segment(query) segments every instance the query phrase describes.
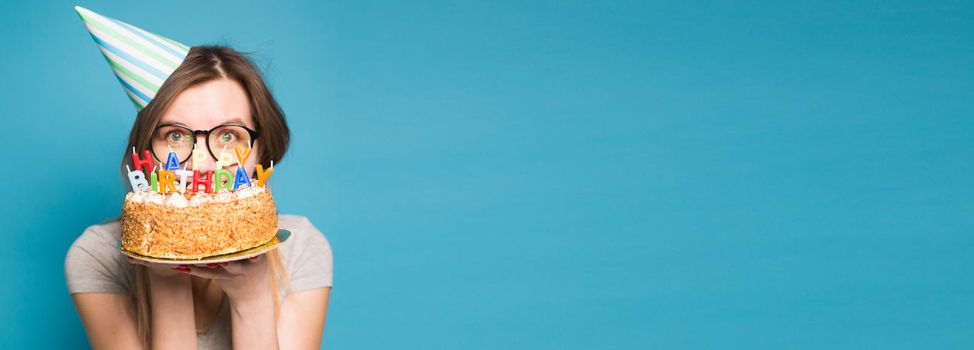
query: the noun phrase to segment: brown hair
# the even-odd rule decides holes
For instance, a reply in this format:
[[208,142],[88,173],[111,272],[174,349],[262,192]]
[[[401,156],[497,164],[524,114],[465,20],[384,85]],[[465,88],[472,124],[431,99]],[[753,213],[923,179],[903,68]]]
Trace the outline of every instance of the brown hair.
[[272,160],[279,163],[287,151],[290,134],[283,112],[264,82],[257,67],[243,54],[229,47],[217,46],[198,46],[190,49],[184,61],[167,79],[147,106],[139,112],[129,136],[129,141],[123,156],[123,166],[129,158],[132,146],[139,150],[149,149],[152,133],[170,104],[184,90],[202,83],[221,78],[232,79],[240,83],[248,94],[252,116],[259,132],[255,142],[261,145],[256,163],[267,165]]
[[[167,78],[149,104],[139,112],[130,133],[128,144],[123,152],[122,168],[131,161],[131,149],[144,150],[149,148],[153,131],[158,125],[165,111],[180,93],[196,85],[217,79],[225,78],[237,81],[247,91],[252,116],[259,134],[254,142],[260,145],[257,164],[269,164],[272,160],[279,163],[287,151],[290,134],[283,112],[264,82],[259,70],[245,54],[225,46],[197,46],[191,48],[181,65]],[[132,294],[135,305],[139,336],[145,348],[149,348],[151,336],[150,331],[151,310],[149,304],[149,295],[150,291],[146,266],[136,265],[136,279]],[[277,250],[266,253],[272,276],[270,281],[275,301],[275,320],[279,315],[280,302],[277,289],[278,283],[287,287],[287,274]]]

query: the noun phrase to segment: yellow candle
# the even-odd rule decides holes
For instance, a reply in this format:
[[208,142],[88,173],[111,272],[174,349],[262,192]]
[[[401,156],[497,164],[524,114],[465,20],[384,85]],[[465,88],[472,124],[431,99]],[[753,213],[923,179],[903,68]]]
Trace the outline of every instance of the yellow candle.
[[223,152],[222,150],[221,152],[216,166],[218,170],[230,165],[233,164],[234,160],[234,156],[231,154],[225,152],[225,147]]
[[246,161],[249,157],[252,151],[252,148],[248,147],[246,151],[246,153],[241,152],[241,149],[238,145],[234,150],[237,157],[238,163],[240,166],[244,165]]
[[266,181],[270,176],[273,171],[273,167],[265,170],[260,164],[256,164],[256,169],[258,180],[257,186],[264,187]]
[[195,145],[194,144],[194,148],[192,152],[193,165],[192,168],[194,171],[197,170],[200,165],[205,161],[207,156],[206,154],[207,153],[202,150],[197,149]]

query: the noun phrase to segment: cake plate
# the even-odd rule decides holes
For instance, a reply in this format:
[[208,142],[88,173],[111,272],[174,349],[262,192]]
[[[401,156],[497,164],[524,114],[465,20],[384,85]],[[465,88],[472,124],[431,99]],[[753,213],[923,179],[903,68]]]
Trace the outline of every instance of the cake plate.
[[148,262],[163,264],[203,264],[227,262],[241,260],[262,254],[274,249],[287,240],[291,235],[290,231],[283,229],[279,229],[275,237],[268,242],[256,247],[237,252],[218,255],[196,259],[182,259],[160,258],[145,256],[123,249],[120,240],[118,243],[119,250],[124,254],[135,259]]

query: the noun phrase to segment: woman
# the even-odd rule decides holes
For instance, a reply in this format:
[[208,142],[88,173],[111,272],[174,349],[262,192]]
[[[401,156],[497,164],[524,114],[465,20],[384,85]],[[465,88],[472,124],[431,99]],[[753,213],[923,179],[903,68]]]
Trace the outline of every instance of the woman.
[[[279,226],[292,232],[291,238],[273,251],[255,258],[209,266],[192,265],[172,266],[145,263],[127,258],[116,249],[121,232],[118,219],[88,227],[69,249],[65,263],[68,288],[94,349],[192,349],[273,349],[320,348],[332,280],[332,255],[327,239],[303,216],[280,215]],[[250,175],[254,173],[255,164],[281,160],[287,148],[289,131],[283,114],[252,62],[230,47],[198,46],[190,49],[185,59],[159,89],[148,105],[138,113],[123,154],[122,169],[131,150],[162,146],[180,136],[166,134],[167,126],[178,125],[194,130],[216,130],[220,125],[239,124],[258,132],[253,142],[254,154],[243,166]],[[206,147],[205,137],[221,136],[195,134],[197,147]],[[203,170],[213,170],[216,161],[211,155]]]

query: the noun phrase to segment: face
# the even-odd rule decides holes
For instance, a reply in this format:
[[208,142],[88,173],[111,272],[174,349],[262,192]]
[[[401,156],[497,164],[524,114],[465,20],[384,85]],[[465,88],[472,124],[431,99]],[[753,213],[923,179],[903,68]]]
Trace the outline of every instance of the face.
[[[233,124],[243,125],[252,130],[257,130],[252,117],[246,91],[236,80],[221,78],[200,84],[185,90],[176,96],[163,115],[159,124],[179,124],[187,127],[192,130],[210,130],[220,125]],[[201,134],[196,136],[196,147],[207,155],[206,160],[197,166],[200,171],[215,170],[217,160],[213,158],[207,150],[207,142],[205,136]],[[244,165],[247,174],[253,174],[257,160],[260,145],[254,142],[252,151]],[[212,154],[219,156],[223,148],[215,149],[219,147],[211,138]],[[210,137],[217,140],[230,139],[233,135],[221,134]],[[170,141],[181,136],[176,133],[166,133],[165,137]],[[224,167],[235,175],[237,165]],[[233,149],[227,148],[226,152],[232,155],[235,161],[236,157]],[[190,159],[183,166],[189,168],[194,160]]]

